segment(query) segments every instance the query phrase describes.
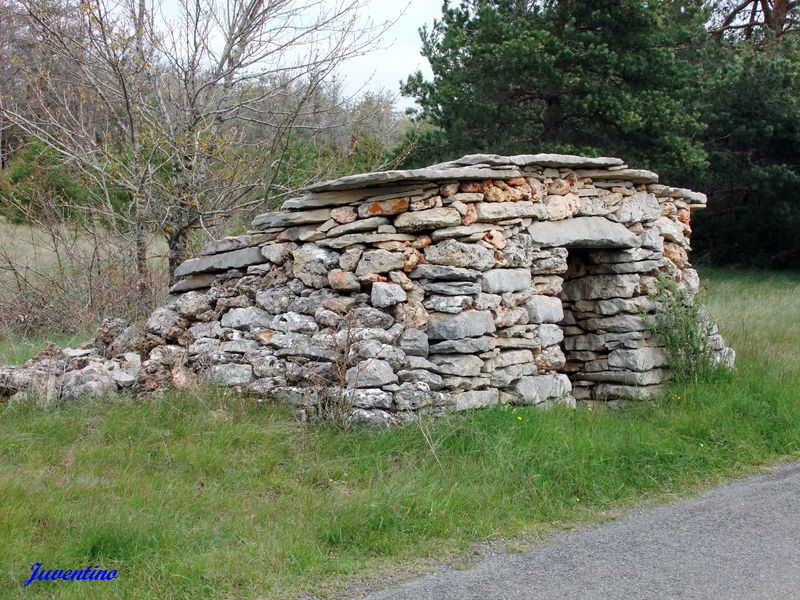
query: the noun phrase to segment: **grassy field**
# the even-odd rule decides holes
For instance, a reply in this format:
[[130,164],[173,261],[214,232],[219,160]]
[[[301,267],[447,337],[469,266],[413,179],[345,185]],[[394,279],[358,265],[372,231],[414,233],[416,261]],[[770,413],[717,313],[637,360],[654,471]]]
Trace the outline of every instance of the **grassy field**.
[[[84,598],[90,593],[121,598],[288,598],[304,591],[337,597],[348,580],[468,552],[473,542],[505,536],[535,535],[581,521],[605,518],[638,501],[662,501],[800,453],[800,277],[709,271],[703,274],[711,286],[707,304],[739,356],[736,373],[713,383],[673,388],[663,400],[622,412],[515,409],[497,408],[374,434],[293,423],[287,410],[217,393],[175,396],[159,400],[89,401],[47,411],[24,405],[3,408],[0,426],[0,595],[22,598],[35,593],[54,598]],[[35,561],[49,568],[82,569],[91,564],[119,570],[113,582],[37,582],[22,588]]]

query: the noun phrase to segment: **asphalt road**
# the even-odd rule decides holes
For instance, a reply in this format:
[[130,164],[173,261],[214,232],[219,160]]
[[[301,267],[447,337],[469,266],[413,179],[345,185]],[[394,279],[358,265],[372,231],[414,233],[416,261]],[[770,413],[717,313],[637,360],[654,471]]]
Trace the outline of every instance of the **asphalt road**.
[[480,599],[588,599],[595,600],[632,599],[775,600],[800,598],[800,462],[781,466],[772,472],[727,484],[696,498],[683,500],[652,510],[635,510],[620,520],[596,527],[552,535],[534,548],[521,554],[497,554],[481,559],[468,571],[446,569],[417,579],[398,588],[368,595],[369,600]]

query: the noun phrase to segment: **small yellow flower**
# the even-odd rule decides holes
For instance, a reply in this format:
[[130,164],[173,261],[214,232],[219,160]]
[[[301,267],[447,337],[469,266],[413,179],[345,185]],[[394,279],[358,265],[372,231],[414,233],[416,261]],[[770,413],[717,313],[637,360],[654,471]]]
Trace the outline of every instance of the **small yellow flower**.
[[704,443],[700,442],[702,443],[699,443],[699,448],[703,448],[704,447]]
[[518,416],[515,418],[519,421],[522,421],[523,419],[523,417],[522,416]]
[[578,502],[580,502],[580,498],[578,497],[576,497],[576,502],[580,503]]

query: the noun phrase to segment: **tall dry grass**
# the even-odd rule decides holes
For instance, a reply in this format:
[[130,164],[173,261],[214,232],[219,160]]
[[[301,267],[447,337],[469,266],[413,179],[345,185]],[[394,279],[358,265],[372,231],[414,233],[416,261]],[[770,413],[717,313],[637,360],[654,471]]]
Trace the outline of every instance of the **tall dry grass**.
[[0,337],[18,335],[30,336],[46,333],[58,334],[90,330],[106,316],[115,316],[133,320],[145,315],[166,296],[166,247],[154,239],[150,246],[149,294],[144,298],[137,290],[134,247],[130,240],[124,236],[86,225],[55,224],[44,227],[11,224],[0,220]]

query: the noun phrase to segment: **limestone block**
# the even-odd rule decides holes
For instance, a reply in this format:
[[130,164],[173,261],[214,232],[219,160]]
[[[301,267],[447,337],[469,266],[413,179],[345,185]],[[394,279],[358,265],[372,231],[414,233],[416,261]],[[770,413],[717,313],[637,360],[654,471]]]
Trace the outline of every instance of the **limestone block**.
[[467,244],[450,239],[445,241],[428,246],[424,251],[425,259],[428,264],[468,268],[483,271],[492,268],[495,264],[495,259],[492,251],[479,244]]
[[558,298],[553,296],[539,295],[534,295],[527,300],[524,305],[527,310],[530,323],[559,323],[564,317],[562,301]]
[[560,400],[564,399],[570,395],[572,387],[570,382],[566,375],[562,374],[549,374],[526,377],[523,377],[517,381],[513,389],[521,399],[523,403],[536,405],[551,400]]
[[488,389],[484,390],[479,390],[469,391],[453,394],[451,400],[454,404],[454,410],[461,411],[493,405],[499,403],[499,391],[496,389]]
[[347,370],[346,375],[346,382],[349,387],[358,388],[377,388],[389,384],[397,383],[398,379],[388,362],[380,359],[369,359],[360,362],[355,366]]
[[634,371],[648,371],[657,368],[667,366],[669,362],[667,353],[662,348],[651,348],[645,347],[631,350],[620,349],[610,352],[608,358],[608,367],[624,369]]
[[590,299],[630,298],[636,293],[640,280],[639,275],[631,274],[624,274],[620,275],[606,275],[586,276],[566,281],[563,285],[562,298],[573,301]]
[[484,361],[478,357],[470,354],[436,354],[430,356],[430,361],[435,365],[434,371],[444,375],[455,375],[469,377],[479,375],[482,371]]
[[491,293],[500,294],[508,292],[522,291],[531,287],[531,274],[529,269],[517,268],[519,269],[495,269],[484,272],[481,278],[481,282],[482,290],[487,293]]
[[434,229],[444,227],[453,227],[461,224],[461,217],[456,209],[448,207],[444,207],[414,212],[407,212],[400,215],[396,218],[394,224],[397,229],[401,231],[417,231],[425,229]]
[[429,340],[450,340],[481,336],[495,331],[495,326],[491,311],[467,311],[455,315],[436,313],[430,315],[427,332]]
[[400,285],[389,283],[377,282],[372,285],[371,296],[371,302],[373,306],[381,308],[389,307],[404,301],[407,299],[407,295]]
[[430,345],[429,350],[430,353],[458,353],[471,354],[492,351],[495,347],[495,339],[489,336],[452,340],[446,340]]
[[429,310],[454,314],[458,313],[472,305],[474,299],[470,296],[457,296],[429,295],[423,302],[423,306]]
[[355,272],[357,277],[362,277],[373,274],[387,273],[393,270],[402,270],[405,262],[403,254],[379,249],[364,252],[359,262]]
[[439,265],[419,264],[413,269],[409,275],[413,279],[424,279],[450,281],[474,281],[480,276],[480,272],[475,270],[448,266]]
[[653,194],[642,192],[637,192],[629,196],[625,197],[619,204],[615,211],[608,215],[607,219],[627,225],[635,222],[650,221],[657,219],[661,216],[661,208],[657,198]]
[[306,243],[294,251],[293,256],[292,271],[295,277],[308,286],[316,288],[321,288],[328,285],[328,274],[330,270],[338,266],[339,257],[337,253],[324,249],[313,243]]
[[241,268],[255,264],[264,263],[267,259],[262,255],[260,247],[249,247],[238,250],[206,256],[202,256],[185,261],[176,268],[174,275],[178,277],[200,273],[217,272]]
[[614,223],[603,217],[577,217],[555,222],[542,221],[533,223],[528,230],[534,242],[544,247],[554,247],[561,246],[570,248],[614,248],[637,247],[640,243],[639,238],[624,226],[618,223]]
[[264,310],[254,307],[247,308],[234,308],[224,314],[221,320],[221,326],[238,329],[249,330],[259,327],[268,327],[272,320],[272,316]]
[[220,385],[231,386],[249,384],[253,379],[253,375],[252,366],[248,364],[238,364],[230,363],[212,365],[209,376],[212,381]]

